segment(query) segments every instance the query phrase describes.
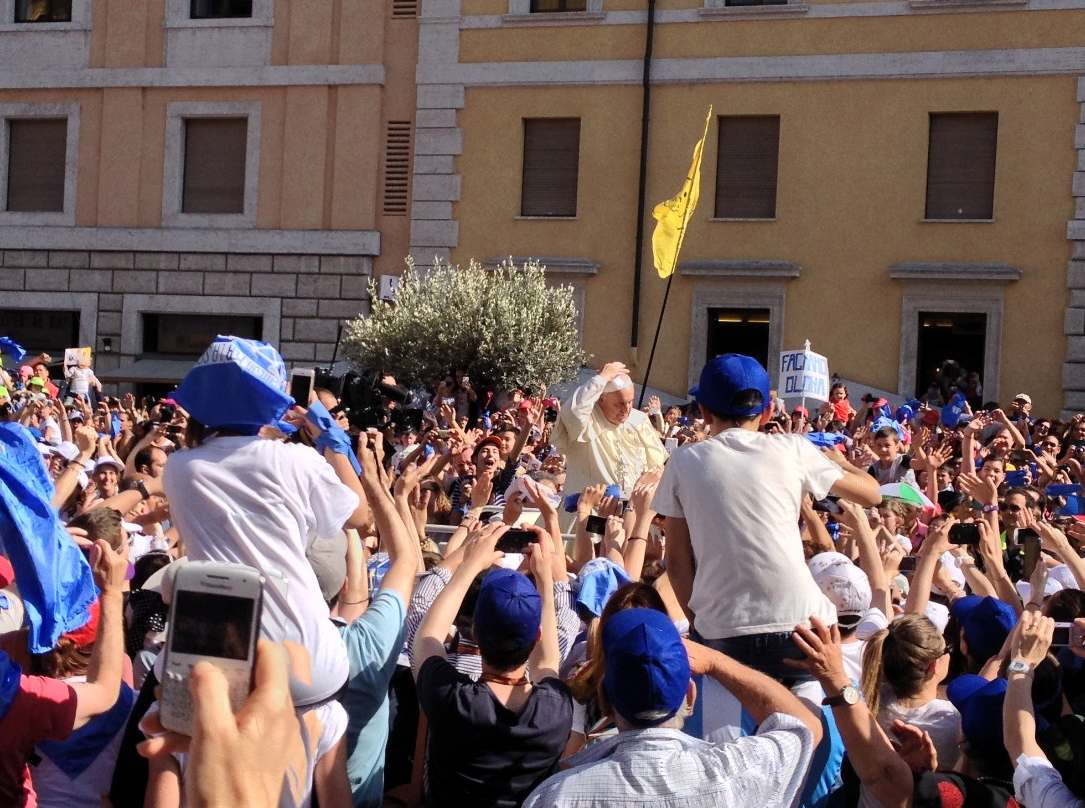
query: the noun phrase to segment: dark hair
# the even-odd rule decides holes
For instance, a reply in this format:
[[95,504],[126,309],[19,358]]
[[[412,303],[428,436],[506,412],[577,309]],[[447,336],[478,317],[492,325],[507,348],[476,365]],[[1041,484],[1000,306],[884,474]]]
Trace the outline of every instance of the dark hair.
[[33,655],[31,662],[31,670],[37,675],[59,679],[86,674],[92,654],[93,642],[86,646],[80,646],[68,637],[61,636],[58,640],[54,649],[46,653]]
[[155,572],[171,563],[172,559],[169,554],[163,551],[151,551],[139,557],[134,563],[134,573],[130,584],[133,591],[142,588],[145,583]]
[[97,507],[79,514],[69,522],[69,526],[83,529],[87,532],[89,540],[94,541],[102,539],[106,540],[114,550],[120,551],[124,538],[121,534],[122,514],[115,509],[104,507]]
[[[739,391],[732,398],[730,402],[730,410],[748,410],[756,408],[763,408],[765,403],[763,395],[759,390],[751,388]],[[724,415],[701,403],[704,409],[718,420],[744,422],[760,418],[760,414],[752,416],[744,416]]]
[[890,426],[884,426],[876,431],[873,436],[874,439],[885,438],[892,438],[899,442],[900,438],[896,429]]
[[150,469],[153,461],[153,454],[154,450],[163,451],[157,447],[152,445],[144,446],[134,457],[133,463],[136,470],[142,473],[144,468]]
[[1045,601],[1043,608],[1044,615],[1058,622],[1071,622],[1077,618],[1085,616],[1085,593],[1077,589],[1063,589],[1056,592]]

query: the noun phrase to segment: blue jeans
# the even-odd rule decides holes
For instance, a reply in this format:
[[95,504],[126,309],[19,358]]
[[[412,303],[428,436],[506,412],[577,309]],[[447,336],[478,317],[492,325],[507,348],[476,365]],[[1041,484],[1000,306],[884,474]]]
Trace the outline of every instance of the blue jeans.
[[690,634],[694,640],[706,646],[723,653],[742,664],[759,671],[789,687],[802,682],[813,681],[814,677],[804,671],[793,668],[784,664],[783,659],[803,659],[804,655],[793,642],[791,631],[748,635],[719,639],[703,639],[695,630]]

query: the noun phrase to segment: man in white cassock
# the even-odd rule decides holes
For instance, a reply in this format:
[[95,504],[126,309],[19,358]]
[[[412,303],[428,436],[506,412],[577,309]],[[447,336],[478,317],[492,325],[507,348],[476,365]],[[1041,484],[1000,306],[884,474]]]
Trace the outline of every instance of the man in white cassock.
[[562,407],[552,440],[556,448],[566,456],[567,476],[565,490],[570,494],[582,491],[586,486],[599,483],[619,485],[624,499],[628,497],[638,478],[646,471],[662,467],[667,457],[659,435],[644,413],[633,408],[634,388],[626,366],[619,361],[605,364],[598,374],[576,389]]

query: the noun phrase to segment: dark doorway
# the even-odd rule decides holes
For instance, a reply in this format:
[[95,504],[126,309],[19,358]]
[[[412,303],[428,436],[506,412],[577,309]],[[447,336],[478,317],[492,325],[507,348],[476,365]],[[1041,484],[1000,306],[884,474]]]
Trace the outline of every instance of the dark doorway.
[[978,383],[983,384],[987,322],[987,314],[973,313],[920,312],[918,316],[918,337],[916,371],[916,395],[923,400],[933,384],[939,387],[943,398],[947,398],[960,382],[964,382],[970,373],[978,374]]
[[709,308],[708,313],[708,332],[706,362],[724,353],[739,353],[754,357],[768,368],[770,313],[768,309],[722,308]]

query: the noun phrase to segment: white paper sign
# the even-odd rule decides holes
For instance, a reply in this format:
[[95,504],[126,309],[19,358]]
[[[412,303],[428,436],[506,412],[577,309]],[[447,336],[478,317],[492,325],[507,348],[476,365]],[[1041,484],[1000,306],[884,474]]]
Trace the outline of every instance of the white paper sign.
[[807,349],[803,350],[781,352],[780,356],[778,393],[781,398],[807,398],[828,401],[830,382],[827,358]]

